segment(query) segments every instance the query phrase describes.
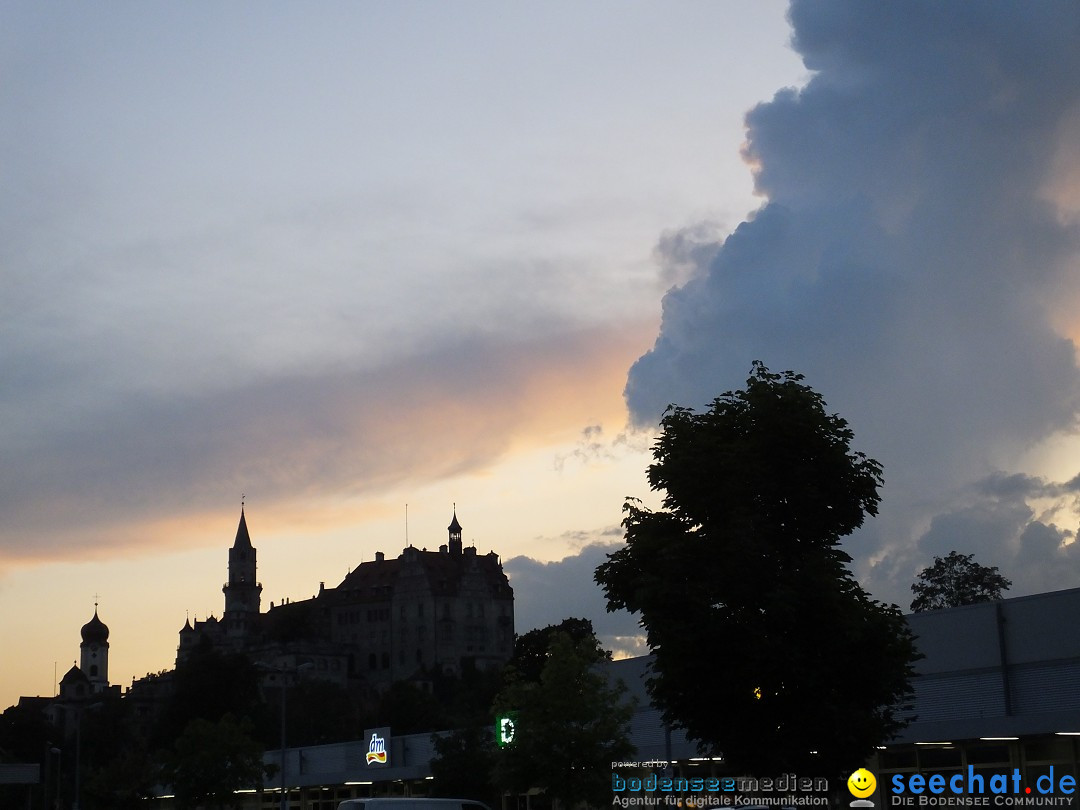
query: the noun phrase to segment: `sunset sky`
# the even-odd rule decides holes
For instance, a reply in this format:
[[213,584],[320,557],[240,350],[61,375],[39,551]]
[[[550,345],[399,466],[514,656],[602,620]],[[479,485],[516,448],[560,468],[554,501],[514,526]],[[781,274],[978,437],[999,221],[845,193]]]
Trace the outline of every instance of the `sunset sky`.
[[78,656],[79,628],[98,609],[110,630],[112,683],[172,667],[183,621],[222,613],[226,565],[243,495],[265,602],[308,598],[378,552],[442,544],[455,502],[466,542],[500,554],[516,591],[518,631],[584,614],[614,650],[636,652],[632,617],[606,614],[591,571],[617,541],[624,496],[649,497],[644,473],[660,412],[669,401],[697,407],[744,381],[753,360],[799,371],[855,429],[857,446],[885,465],[883,514],[846,543],[858,579],[879,598],[906,606],[916,571],[953,547],[1003,571],[1017,594],[1080,585],[1077,527],[1080,295],[1080,7],[1070,2],[1024,4],[801,2],[736,1],[595,3],[8,3],[0,33],[0,522],[0,704],[46,694]]

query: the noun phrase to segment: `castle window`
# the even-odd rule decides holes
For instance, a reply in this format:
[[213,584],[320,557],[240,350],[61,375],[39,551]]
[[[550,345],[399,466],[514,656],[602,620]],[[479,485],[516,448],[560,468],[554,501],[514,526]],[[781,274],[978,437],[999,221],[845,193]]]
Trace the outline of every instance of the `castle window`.
[[91,665],[90,670],[90,676],[95,678],[98,674],[98,667],[95,663],[95,665]]
[[375,653],[371,653],[369,656],[369,669],[373,670],[377,669],[377,658]]

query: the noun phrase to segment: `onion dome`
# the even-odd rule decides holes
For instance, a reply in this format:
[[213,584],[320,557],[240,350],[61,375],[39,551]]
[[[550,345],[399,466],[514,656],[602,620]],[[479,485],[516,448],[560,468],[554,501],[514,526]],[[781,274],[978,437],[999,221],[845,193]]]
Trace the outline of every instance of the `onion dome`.
[[99,619],[96,606],[93,618],[81,628],[81,635],[84,643],[94,643],[103,644],[107,642],[109,634],[109,628]]

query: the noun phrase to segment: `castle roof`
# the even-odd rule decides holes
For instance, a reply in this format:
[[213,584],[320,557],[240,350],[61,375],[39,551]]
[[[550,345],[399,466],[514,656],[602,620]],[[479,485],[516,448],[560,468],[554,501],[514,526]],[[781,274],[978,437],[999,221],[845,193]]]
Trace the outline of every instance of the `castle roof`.
[[347,575],[336,590],[340,592],[358,592],[364,597],[379,599],[389,594],[388,588],[394,586],[402,576],[413,576],[418,573],[426,578],[434,592],[451,595],[457,593],[463,577],[469,572],[475,572],[481,575],[497,593],[509,592],[510,588],[497,556],[493,553],[481,556],[476,554],[474,548],[466,549],[463,554],[450,553],[444,545],[439,551],[421,550],[410,546],[396,559],[389,560],[381,558],[363,563]]
[[66,686],[81,683],[89,685],[89,679],[81,669],[77,665],[73,665],[63,677],[60,682],[61,686]]
[[348,574],[338,587],[341,591],[345,591],[392,585],[396,581],[401,565],[401,558],[388,560],[381,558],[376,560],[363,563]]

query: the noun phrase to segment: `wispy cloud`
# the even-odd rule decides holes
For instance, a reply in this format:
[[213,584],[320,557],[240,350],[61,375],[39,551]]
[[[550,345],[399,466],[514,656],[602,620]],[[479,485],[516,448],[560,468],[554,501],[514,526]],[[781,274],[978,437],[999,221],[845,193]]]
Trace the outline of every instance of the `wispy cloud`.
[[6,513],[0,541],[2,556],[47,556],[146,542],[142,523],[200,510],[226,493],[257,492],[266,500],[296,501],[332,493],[377,492],[401,482],[421,483],[482,468],[534,430],[542,434],[569,409],[571,413],[621,376],[624,360],[641,340],[641,326],[636,330],[586,330],[521,344],[501,339],[466,339],[382,369],[272,375],[225,390],[169,396],[122,397],[87,420],[76,420],[50,432],[38,432],[10,445],[0,476],[0,508]]

